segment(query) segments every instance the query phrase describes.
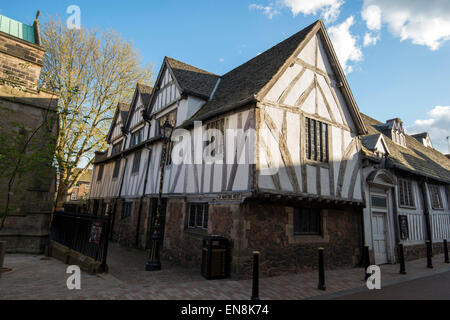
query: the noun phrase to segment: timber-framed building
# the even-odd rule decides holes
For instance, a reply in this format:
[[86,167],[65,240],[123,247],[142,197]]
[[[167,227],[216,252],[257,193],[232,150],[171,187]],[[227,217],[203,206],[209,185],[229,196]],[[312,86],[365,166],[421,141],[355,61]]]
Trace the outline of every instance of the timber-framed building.
[[[222,161],[174,161],[174,154],[180,156],[179,150],[171,144],[169,148],[172,157],[167,158],[162,191],[164,219],[163,255],[187,265],[200,265],[202,240],[205,235],[220,235],[230,239],[232,250],[232,273],[238,277],[246,277],[251,270],[252,250],[261,251],[261,270],[264,275],[274,275],[305,270],[316,266],[317,248],[324,247],[327,267],[343,267],[359,265],[364,244],[370,245],[373,258],[378,263],[395,262],[395,258],[384,261],[374,247],[371,225],[377,215],[368,204],[379,180],[391,178],[382,189],[397,190],[396,167],[387,165],[388,159],[394,163],[397,156],[380,124],[360,113],[323,23],[319,20],[291,37],[222,76],[214,74],[168,57],[164,59],[154,88],[138,85],[132,104],[119,104],[108,136],[109,150],[96,155],[90,198],[91,209],[96,213],[107,212],[110,207],[113,214],[113,238],[122,243],[148,249],[152,223],[156,213],[163,142],[159,129],[167,120],[177,129],[184,129],[186,136],[194,138],[187,153],[184,148],[180,155],[184,159],[195,160],[198,146],[195,141],[201,141],[200,150],[206,147],[208,156],[222,155]],[[442,213],[449,216],[448,199],[449,161],[435,150],[425,150],[432,153],[438,181],[444,207]],[[392,130],[408,143],[414,140],[412,152],[417,156],[417,150],[425,151],[414,138],[407,136],[396,123]],[[230,130],[255,133],[246,135],[242,144],[225,133]],[[207,129],[217,129],[225,138],[219,142]],[[205,136],[196,136],[200,121]],[[392,247],[397,232],[392,222]],[[387,208],[386,219],[391,219],[398,211],[389,213]]]

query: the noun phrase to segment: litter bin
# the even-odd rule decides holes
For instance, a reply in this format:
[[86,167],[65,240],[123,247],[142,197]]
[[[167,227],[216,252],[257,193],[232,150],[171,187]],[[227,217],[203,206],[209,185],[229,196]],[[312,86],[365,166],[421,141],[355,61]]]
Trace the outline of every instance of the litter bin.
[[229,276],[230,252],[228,239],[220,236],[207,236],[203,238],[202,259],[202,274],[207,280],[228,278]]

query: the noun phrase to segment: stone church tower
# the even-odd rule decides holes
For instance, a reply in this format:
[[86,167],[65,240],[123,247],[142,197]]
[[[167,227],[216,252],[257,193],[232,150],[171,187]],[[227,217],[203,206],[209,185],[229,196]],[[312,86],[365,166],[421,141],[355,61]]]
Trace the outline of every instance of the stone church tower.
[[[38,87],[38,81],[43,63],[45,51],[41,45],[38,14],[32,26],[28,25],[0,15],[0,175],[0,225],[5,215],[4,225],[0,230],[0,241],[6,241],[7,252],[36,253],[43,253],[49,234],[49,224],[53,203],[55,187],[55,170],[52,166],[53,157],[57,133],[57,107],[58,97],[52,93]],[[24,146],[27,140],[31,141],[26,149]],[[13,170],[20,161],[19,170]],[[26,150],[21,158],[20,152]]]

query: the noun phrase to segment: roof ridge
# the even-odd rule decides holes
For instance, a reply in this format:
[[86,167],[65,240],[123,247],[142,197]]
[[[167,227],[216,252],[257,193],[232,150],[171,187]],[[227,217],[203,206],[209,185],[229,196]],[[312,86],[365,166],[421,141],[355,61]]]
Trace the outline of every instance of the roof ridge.
[[279,42],[261,53],[246,61],[239,65],[233,69],[222,75],[222,77],[224,77],[230,73],[252,61],[265,54],[277,47],[280,47],[297,36],[301,33],[304,33],[306,30],[314,28],[314,26],[322,21],[320,18],[313,23],[297,32],[293,34],[289,37],[280,42]]
[[187,63],[177,59],[167,56],[165,56],[165,59],[169,60],[169,64],[171,60],[175,62],[179,63],[192,68],[210,75],[215,75],[213,76],[222,77],[218,75],[208,71],[204,69],[199,68]]

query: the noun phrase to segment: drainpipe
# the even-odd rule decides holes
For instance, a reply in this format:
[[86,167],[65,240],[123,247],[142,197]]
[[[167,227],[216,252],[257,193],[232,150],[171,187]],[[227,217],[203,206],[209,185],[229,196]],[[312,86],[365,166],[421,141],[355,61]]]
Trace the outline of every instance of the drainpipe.
[[[114,207],[112,221],[111,230],[110,235],[111,233],[111,240],[113,235],[114,230],[114,226],[116,214],[117,203],[120,198],[121,198],[121,194],[123,186],[124,179],[126,171],[128,160],[128,158],[125,158],[125,162],[120,183],[119,191],[114,203]],[[123,148],[124,151],[127,145],[128,136],[128,132],[124,129],[122,127],[122,132],[125,136]],[[119,243],[120,241],[120,227],[119,229]],[[122,160],[124,156],[122,153]]]
[[[148,174],[151,158],[151,153],[152,149],[151,147],[149,148],[146,144],[146,148],[149,150],[148,159],[146,165],[145,177],[144,182],[142,195],[140,198],[139,208],[138,213],[138,217],[136,230],[135,243],[135,247],[138,247],[139,241],[139,231],[141,223],[142,208],[143,204],[143,199],[145,198],[145,194],[146,188],[148,181]],[[145,122],[149,123],[149,127],[147,135],[147,141],[150,137],[151,127],[151,118],[144,112],[142,112],[142,116]]]
[[139,233],[141,218],[143,204],[143,200],[145,197],[145,193],[148,180],[148,175],[151,158],[150,156],[151,154],[152,148],[147,146],[146,146],[149,151],[148,162],[147,160],[143,189],[142,195],[140,198],[139,208],[138,213],[138,218],[136,230],[135,246],[138,247],[139,241]]
[[432,244],[432,239],[431,226],[429,212],[428,195],[426,187],[426,179],[422,179],[420,183],[423,201],[423,209],[425,218],[427,235],[427,240],[429,240]]

